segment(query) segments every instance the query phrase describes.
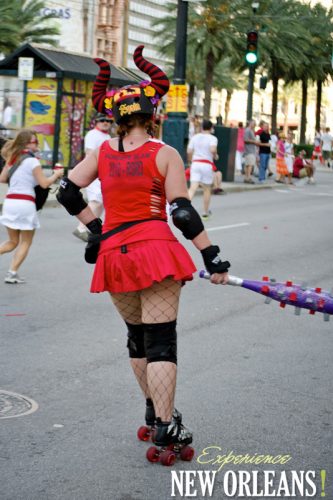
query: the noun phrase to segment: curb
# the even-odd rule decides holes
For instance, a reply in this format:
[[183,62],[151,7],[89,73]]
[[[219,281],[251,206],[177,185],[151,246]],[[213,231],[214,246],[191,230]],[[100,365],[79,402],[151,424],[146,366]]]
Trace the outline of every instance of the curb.
[[[222,183],[225,193],[237,193],[258,190],[272,189],[276,187],[276,184],[259,185],[259,184],[245,186],[241,185],[233,185],[227,186]],[[60,203],[55,199],[48,199],[43,207],[52,208],[56,208],[61,207]],[[201,194],[201,189],[199,188],[196,193],[196,195]],[[2,208],[3,200],[0,200],[0,208]]]

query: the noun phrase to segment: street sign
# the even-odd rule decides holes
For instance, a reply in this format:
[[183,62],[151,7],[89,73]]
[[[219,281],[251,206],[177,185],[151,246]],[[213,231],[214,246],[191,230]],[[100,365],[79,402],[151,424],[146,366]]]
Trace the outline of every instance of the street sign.
[[34,60],[34,58],[26,57],[19,57],[18,70],[18,78],[21,80],[33,80]]
[[166,112],[169,113],[181,112],[182,113],[187,113],[188,105],[188,93],[186,84],[178,85],[171,84],[167,95]]

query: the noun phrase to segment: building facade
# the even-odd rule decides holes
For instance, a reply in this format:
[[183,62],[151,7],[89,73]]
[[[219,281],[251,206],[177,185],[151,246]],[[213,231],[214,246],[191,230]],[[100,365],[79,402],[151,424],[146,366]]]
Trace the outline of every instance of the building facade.
[[145,44],[145,56],[156,64],[163,64],[163,59],[158,52],[155,35],[157,28],[152,25],[153,22],[166,16],[168,12],[165,0],[46,0],[46,6],[41,12],[41,16],[51,12],[57,15],[57,20],[61,33],[59,39],[59,48],[69,51],[86,54],[103,58],[115,65],[131,68],[135,68],[132,55],[136,47],[141,44]]
[[[132,59],[132,55],[136,47],[141,44],[145,45],[144,55],[152,62],[163,67],[164,58],[158,52],[156,40],[156,32],[158,28],[153,26],[153,21],[162,19],[168,15],[167,2],[164,0],[128,0],[127,17],[124,17],[124,40],[125,38],[124,50],[123,65],[130,68],[136,68]],[[177,0],[170,0],[175,3]]]

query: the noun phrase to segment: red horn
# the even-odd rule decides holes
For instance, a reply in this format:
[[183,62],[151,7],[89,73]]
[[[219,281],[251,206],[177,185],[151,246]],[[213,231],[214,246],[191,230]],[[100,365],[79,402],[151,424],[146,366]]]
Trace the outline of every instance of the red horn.
[[149,75],[151,79],[151,86],[156,90],[160,97],[161,97],[168,91],[170,83],[168,78],[164,72],[157,66],[143,58],[142,53],[144,45],[139,45],[136,49],[133,56],[134,61],[136,65],[140,70]]
[[92,93],[92,98],[93,104],[95,108],[98,112],[105,113],[106,111],[104,105],[104,99],[106,95],[106,92],[111,73],[110,66],[108,62],[104,60],[99,58],[95,58],[94,61],[98,64],[99,68],[99,72],[94,83]]

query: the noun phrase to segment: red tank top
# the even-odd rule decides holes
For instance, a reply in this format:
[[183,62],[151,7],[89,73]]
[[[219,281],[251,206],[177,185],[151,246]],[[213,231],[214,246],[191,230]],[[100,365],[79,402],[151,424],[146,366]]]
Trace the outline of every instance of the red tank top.
[[120,152],[112,149],[106,140],[100,147],[98,163],[98,176],[101,182],[101,186],[105,211],[105,219],[103,227],[103,233],[129,221],[147,219],[161,219],[167,222],[166,207],[166,199],[164,185],[165,178],[160,174],[156,165],[156,154],[165,144],[149,140],[137,149],[127,152]]

